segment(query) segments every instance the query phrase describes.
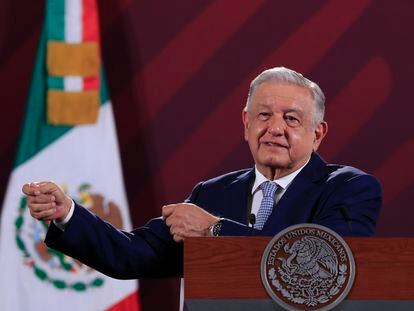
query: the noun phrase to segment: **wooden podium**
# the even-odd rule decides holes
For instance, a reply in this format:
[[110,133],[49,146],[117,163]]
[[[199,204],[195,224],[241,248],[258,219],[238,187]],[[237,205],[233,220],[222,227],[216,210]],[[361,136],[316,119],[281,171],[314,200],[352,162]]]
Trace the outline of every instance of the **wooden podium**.
[[[263,252],[271,237],[222,237],[218,238],[191,238],[186,240],[184,246],[184,288],[185,302],[188,310],[208,311],[221,310],[284,310],[271,300],[264,288],[260,276],[260,265]],[[390,310],[394,311],[407,310],[414,311],[414,238],[345,238],[353,253],[356,265],[356,275],[353,287],[348,296],[335,310]]]

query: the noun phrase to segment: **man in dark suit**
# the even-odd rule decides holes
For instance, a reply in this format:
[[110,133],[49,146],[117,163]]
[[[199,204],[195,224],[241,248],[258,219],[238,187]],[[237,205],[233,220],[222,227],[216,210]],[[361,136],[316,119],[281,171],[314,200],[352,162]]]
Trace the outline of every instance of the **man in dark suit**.
[[128,278],[182,275],[182,240],[193,236],[246,235],[273,235],[290,225],[306,222],[316,223],[327,226],[342,235],[368,236],[373,234],[381,204],[382,196],[381,187],[375,178],[357,169],[347,166],[329,165],[315,153],[329,128],[324,120],[324,96],[318,85],[292,70],[280,66],[263,72],[251,83],[246,106],[242,113],[245,135],[255,162],[255,168],[230,173],[199,184],[193,190],[186,203],[163,206],[163,217],[151,220],[145,226],[130,233],[120,232],[72,201],[55,183],[47,182],[26,184],[23,188],[32,216],[38,219],[53,220],[45,240],[49,246],[78,259],[100,271],[117,278]]

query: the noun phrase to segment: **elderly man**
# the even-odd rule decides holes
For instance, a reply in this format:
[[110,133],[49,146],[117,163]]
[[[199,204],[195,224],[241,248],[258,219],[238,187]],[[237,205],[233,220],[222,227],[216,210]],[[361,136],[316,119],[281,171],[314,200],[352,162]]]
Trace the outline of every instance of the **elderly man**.
[[353,167],[328,164],[315,153],[329,129],[324,119],[324,95],[318,85],[292,70],[282,67],[265,70],[251,83],[246,106],[242,113],[244,136],[249,145],[255,164],[254,168],[232,172],[198,184],[185,203],[163,206],[162,218],[152,219],[143,227],[129,233],[118,231],[71,200],[56,184],[49,182],[25,184],[22,191],[27,195],[31,215],[38,219],[53,220],[46,237],[46,242],[49,246],[78,259],[100,271],[117,278],[127,278],[167,276],[177,276],[182,274],[182,240],[190,236],[272,235],[293,224],[309,222],[324,225],[345,236],[368,236],[373,235],[382,200],[381,187],[375,178]]

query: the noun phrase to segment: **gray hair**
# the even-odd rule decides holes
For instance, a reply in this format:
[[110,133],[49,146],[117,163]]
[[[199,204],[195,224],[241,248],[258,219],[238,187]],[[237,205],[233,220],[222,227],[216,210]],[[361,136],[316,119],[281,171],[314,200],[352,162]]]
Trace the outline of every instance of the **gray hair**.
[[251,98],[254,92],[259,85],[265,82],[270,81],[291,84],[307,88],[310,92],[312,96],[314,109],[313,110],[313,122],[315,126],[324,119],[325,107],[325,96],[319,86],[314,82],[308,79],[301,74],[293,70],[289,69],[285,67],[275,67],[264,71],[260,74],[251,82],[248,94],[245,110],[250,113],[251,111]]

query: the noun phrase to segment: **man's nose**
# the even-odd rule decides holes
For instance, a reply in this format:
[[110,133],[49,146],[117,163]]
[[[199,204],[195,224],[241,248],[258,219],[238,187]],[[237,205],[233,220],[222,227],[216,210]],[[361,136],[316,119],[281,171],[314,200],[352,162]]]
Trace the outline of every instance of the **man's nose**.
[[285,123],[283,117],[278,116],[274,115],[269,120],[267,129],[268,133],[269,133],[276,136],[279,135],[283,135],[284,133],[285,127]]

